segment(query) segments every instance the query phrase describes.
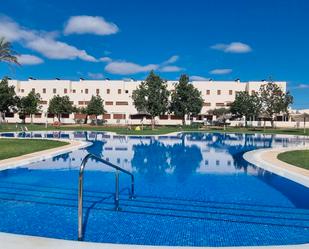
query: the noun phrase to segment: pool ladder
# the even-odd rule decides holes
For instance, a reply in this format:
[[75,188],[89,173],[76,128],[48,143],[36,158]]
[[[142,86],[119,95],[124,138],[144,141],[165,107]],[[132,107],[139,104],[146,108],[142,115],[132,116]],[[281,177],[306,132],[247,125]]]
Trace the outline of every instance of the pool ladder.
[[118,211],[120,210],[119,203],[119,171],[120,171],[130,176],[131,176],[131,185],[130,196],[129,194],[130,199],[134,199],[134,175],[130,172],[99,157],[93,154],[88,154],[83,160],[80,166],[79,176],[78,195],[78,240],[83,240],[83,190],[84,170],[86,165],[89,159],[92,158],[106,165],[115,169],[116,169],[115,174],[115,194],[114,196],[115,210]]

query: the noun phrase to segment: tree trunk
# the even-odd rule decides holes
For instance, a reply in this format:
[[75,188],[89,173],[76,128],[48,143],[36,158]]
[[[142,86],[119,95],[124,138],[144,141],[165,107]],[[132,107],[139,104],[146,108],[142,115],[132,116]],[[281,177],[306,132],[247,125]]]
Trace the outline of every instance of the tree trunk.
[[271,127],[274,128],[274,120],[272,116],[271,121]]
[[60,124],[61,120],[61,114],[57,114],[57,118]]
[[31,121],[31,125],[33,125],[33,114],[30,114]]
[[86,116],[84,120],[84,124],[87,124],[88,122],[88,115],[86,113]]
[[151,117],[151,125],[152,131],[155,127],[155,119],[154,118],[156,117]]
[[98,120],[97,115],[95,116],[96,126],[98,125]]
[[0,112],[0,124],[4,123],[5,119],[4,114],[3,112]]
[[182,120],[182,124],[184,127],[186,123],[185,119],[185,115],[184,114]]
[[247,129],[247,116],[245,116],[245,126]]

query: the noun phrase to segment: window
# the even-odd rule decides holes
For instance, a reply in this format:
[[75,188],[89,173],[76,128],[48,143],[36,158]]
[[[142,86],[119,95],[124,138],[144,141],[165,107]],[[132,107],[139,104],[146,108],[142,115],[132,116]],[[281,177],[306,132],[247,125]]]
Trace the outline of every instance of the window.
[[32,88],[32,91],[35,92],[35,88]]
[[219,107],[224,107],[224,103],[216,103],[216,106]]
[[61,114],[61,118],[69,118],[70,115],[68,114]]
[[57,94],[55,93],[57,92],[55,88],[53,90],[53,94]]
[[104,114],[103,117],[103,119],[110,119],[111,117],[111,115],[109,114]]
[[116,119],[125,119],[126,117],[126,115],[124,114],[113,114],[113,118]]
[[66,93],[68,92],[66,88],[64,90],[64,94],[68,94]]
[[121,89],[118,89],[118,94],[121,94]]
[[168,119],[168,115],[161,115],[159,116],[160,120],[167,120]]
[[117,100],[116,105],[128,105],[128,102],[124,101],[118,101]]
[[105,101],[105,105],[113,105],[113,101]]
[[110,89],[107,89],[107,94],[110,94]]
[[41,118],[42,116],[42,114],[40,113],[36,113],[34,116],[34,118]]
[[21,92],[24,93],[24,89],[20,89]]
[[252,95],[255,94],[255,90],[252,90],[251,93]]
[[210,95],[210,90],[206,90],[206,95]]
[[83,93],[83,90],[81,90],[81,93]]
[[85,89],[85,94],[88,94],[89,90],[87,89]]
[[75,93],[76,93],[76,89],[73,89],[72,92]]
[[47,104],[47,101],[43,100],[38,103],[45,105]]
[[130,92],[127,90],[125,90],[125,93],[128,94]]
[[233,95],[233,90],[229,90],[229,95]]
[[217,95],[221,95],[221,90],[217,90]]
[[46,88],[43,88],[42,91],[44,95],[46,92]]
[[78,105],[84,105],[84,101],[78,101]]
[[96,89],[96,94],[99,95],[100,91],[99,89]]
[[205,102],[204,101],[203,106],[211,106],[211,103],[209,102]]

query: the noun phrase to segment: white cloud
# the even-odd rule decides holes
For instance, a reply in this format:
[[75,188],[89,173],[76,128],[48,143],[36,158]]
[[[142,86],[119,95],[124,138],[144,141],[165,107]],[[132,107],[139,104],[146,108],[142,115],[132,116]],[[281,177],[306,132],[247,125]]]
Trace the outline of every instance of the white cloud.
[[222,51],[226,53],[247,53],[252,51],[251,47],[249,45],[239,42],[234,42],[227,44],[219,43],[221,44],[216,44],[210,47],[213,49]]
[[154,64],[150,64],[146,65],[143,66],[135,63],[123,61],[113,61],[115,62],[111,62],[105,66],[105,71],[106,71],[113,74],[126,75],[135,74],[145,72],[149,72],[149,71],[158,69],[158,65]]
[[83,15],[81,16],[72,16],[68,21],[65,27],[64,32],[66,34],[89,34],[104,35],[108,35],[118,33],[119,29],[116,24],[109,22],[106,21],[103,17],[95,16],[89,16]]
[[73,46],[63,42],[56,40],[56,32],[49,32],[41,31],[26,29],[10,19],[6,17],[0,17],[0,36],[3,36],[10,41],[13,42],[13,41],[21,43],[25,47],[29,48],[40,53],[46,57],[52,59],[74,59],[78,58],[82,60],[89,61],[98,61],[92,56],[87,54],[86,50],[81,50]]
[[35,65],[43,63],[44,61],[40,58],[36,56],[28,54],[22,54],[17,56],[18,62],[22,65]]
[[309,84],[300,84],[294,88],[298,89],[305,89],[309,88]]
[[212,70],[209,72],[210,74],[219,75],[228,74],[232,72],[232,69],[216,69]]
[[201,76],[197,76],[193,75],[194,76],[190,76],[190,80],[195,81],[206,81],[210,79],[208,78],[206,78]]
[[104,78],[104,75],[101,73],[93,73],[89,72],[88,75],[91,79],[100,79]]
[[98,61],[105,62],[110,62],[113,60],[109,57],[102,57],[98,59],[100,60]]
[[172,56],[167,60],[162,63],[163,64],[170,64],[174,63],[179,60],[179,56],[177,55],[173,55],[175,56]]
[[159,69],[159,71],[164,72],[178,72],[183,70],[181,67],[168,65],[166,66],[164,66]]
[[44,37],[44,38],[39,37],[35,39],[27,42],[26,46],[42,54],[46,57],[52,59],[70,59],[70,60],[74,59],[79,58],[82,60],[94,62],[97,60],[92,56],[88,55],[85,50],[80,50],[73,46],[71,46],[63,42],[58,41]]

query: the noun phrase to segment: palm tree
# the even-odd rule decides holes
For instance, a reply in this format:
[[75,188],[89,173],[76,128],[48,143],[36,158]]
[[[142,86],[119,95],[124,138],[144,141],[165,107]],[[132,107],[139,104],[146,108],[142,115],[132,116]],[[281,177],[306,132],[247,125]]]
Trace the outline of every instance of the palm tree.
[[6,41],[4,37],[0,37],[0,62],[12,63],[15,64],[20,65],[17,58],[16,53],[13,49],[12,51],[12,46],[10,42]]

